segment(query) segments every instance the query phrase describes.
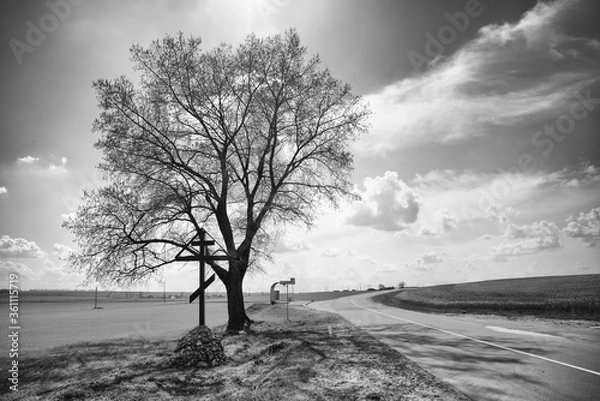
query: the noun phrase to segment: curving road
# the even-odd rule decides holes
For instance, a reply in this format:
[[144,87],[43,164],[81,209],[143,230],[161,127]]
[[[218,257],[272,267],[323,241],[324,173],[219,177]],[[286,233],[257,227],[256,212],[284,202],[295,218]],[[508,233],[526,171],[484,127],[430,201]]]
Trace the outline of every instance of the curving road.
[[364,294],[328,301],[314,302],[308,307],[337,313],[416,362],[425,369],[447,382],[474,400],[517,400],[521,401],[578,400],[600,400],[600,328],[591,324],[528,320],[518,320],[469,315],[442,315],[414,312],[386,306],[369,300],[374,294]]

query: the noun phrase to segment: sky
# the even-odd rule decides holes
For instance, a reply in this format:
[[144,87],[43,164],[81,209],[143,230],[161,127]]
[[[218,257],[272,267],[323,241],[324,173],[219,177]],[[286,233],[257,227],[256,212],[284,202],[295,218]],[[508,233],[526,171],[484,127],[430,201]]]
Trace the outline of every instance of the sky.
[[[263,37],[295,28],[309,54],[318,54],[333,76],[352,85],[354,93],[363,96],[372,111],[369,131],[351,146],[355,161],[353,182],[362,199],[333,210],[325,204],[312,229],[290,226],[274,248],[273,261],[246,277],[245,291],[268,291],[270,283],[296,277],[295,291],[316,291],[398,284],[417,286],[514,277],[600,273],[600,25],[600,4],[594,0],[564,0],[540,2],[524,0],[389,0],[120,1],[114,0],[1,0],[0,21],[1,106],[0,111],[0,281],[6,285],[9,273],[18,273],[21,289],[69,289],[103,287],[101,283],[82,284],[84,276],[71,268],[65,258],[75,249],[72,235],[60,225],[80,205],[83,191],[104,185],[95,167],[102,157],[93,146],[99,136],[90,129],[99,112],[92,82],[100,78],[135,77],[128,50],[132,44],[149,45],[151,41],[180,32],[201,37],[206,50],[224,42],[236,45],[251,32]],[[139,288],[159,290],[163,279],[171,291],[195,291],[198,273],[196,265],[176,263]],[[223,291],[223,285],[214,283],[210,290]]]

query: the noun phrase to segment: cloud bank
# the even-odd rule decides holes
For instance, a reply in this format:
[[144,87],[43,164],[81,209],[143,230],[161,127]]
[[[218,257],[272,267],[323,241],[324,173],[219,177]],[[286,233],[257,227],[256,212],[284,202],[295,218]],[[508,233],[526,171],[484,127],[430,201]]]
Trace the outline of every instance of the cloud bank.
[[433,68],[426,73],[403,79],[388,86],[379,92],[365,97],[374,111],[372,122],[374,135],[366,136],[357,147],[357,151],[385,152],[410,146],[434,142],[441,143],[482,136],[502,135],[506,126],[516,127],[527,122],[541,122],[568,111],[575,98],[592,85],[600,81],[597,61],[600,54],[600,41],[582,35],[581,30],[574,27],[573,20],[584,26],[593,26],[596,22],[586,16],[586,2],[575,0],[565,0],[548,3],[540,2],[517,22],[486,26],[480,29],[478,36],[446,60],[434,63]]
[[581,239],[589,246],[596,246],[597,242],[600,238],[600,207],[592,209],[589,213],[581,212],[577,218],[569,217],[567,220],[567,226],[562,231],[566,236]]
[[40,258],[45,255],[35,242],[20,238],[12,238],[7,235],[3,235],[0,239],[0,258]]

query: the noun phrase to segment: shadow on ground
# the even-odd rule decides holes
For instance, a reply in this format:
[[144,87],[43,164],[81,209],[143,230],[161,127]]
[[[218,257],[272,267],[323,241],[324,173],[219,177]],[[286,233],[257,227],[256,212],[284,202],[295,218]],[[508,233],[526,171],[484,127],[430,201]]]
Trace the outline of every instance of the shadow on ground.
[[[473,387],[473,392],[481,395],[485,394],[485,399],[501,399],[508,396],[507,390],[511,382],[515,385],[533,384],[539,387],[542,383],[530,375],[531,360],[522,355],[463,338],[450,336],[428,328],[405,324],[369,326],[369,331],[374,337],[397,350],[433,373],[450,379],[449,383],[456,384],[452,379],[461,380],[466,377],[476,378],[477,385]],[[512,343],[500,344],[521,351],[541,356],[548,355],[547,351],[534,341],[524,341],[517,344]],[[478,340],[498,343],[498,339],[482,337]],[[467,395],[473,395],[467,390]]]
[[[113,400],[117,399],[138,400],[279,400],[283,399],[306,400],[425,400],[430,399],[467,400],[463,395],[425,371],[409,360],[335,315],[311,311],[301,307],[290,309],[291,322],[286,320],[285,306],[258,305],[249,309],[249,315],[256,320],[252,332],[221,338],[229,363],[210,369],[182,370],[171,366],[170,359],[176,346],[176,338],[154,341],[132,338],[96,343],[81,343],[66,347],[55,348],[44,354],[23,358],[19,361],[20,378],[18,398],[5,387],[0,390],[0,398],[11,400]],[[2,372],[1,381],[7,382],[6,373]],[[4,358],[0,361],[5,367],[8,360]]]

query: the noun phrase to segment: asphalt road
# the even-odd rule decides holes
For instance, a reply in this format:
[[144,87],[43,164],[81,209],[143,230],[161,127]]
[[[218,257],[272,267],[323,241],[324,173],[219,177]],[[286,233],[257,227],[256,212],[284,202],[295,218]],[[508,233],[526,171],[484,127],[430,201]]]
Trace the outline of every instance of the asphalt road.
[[365,294],[328,301],[315,302],[308,305],[314,309],[335,312],[408,357],[430,372],[453,386],[474,400],[517,400],[521,401],[580,400],[600,400],[600,324],[588,323],[565,323],[536,319],[520,320],[468,315],[442,315],[414,312],[382,305],[369,300],[374,294]]

